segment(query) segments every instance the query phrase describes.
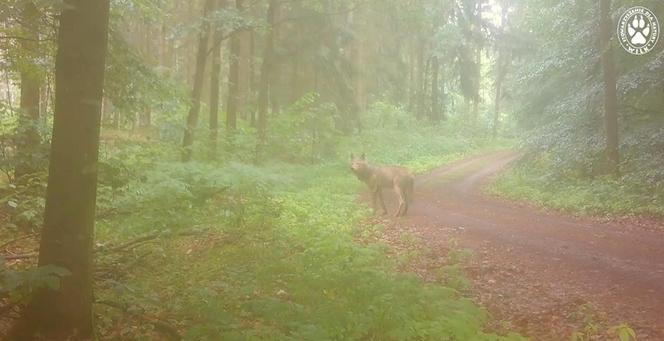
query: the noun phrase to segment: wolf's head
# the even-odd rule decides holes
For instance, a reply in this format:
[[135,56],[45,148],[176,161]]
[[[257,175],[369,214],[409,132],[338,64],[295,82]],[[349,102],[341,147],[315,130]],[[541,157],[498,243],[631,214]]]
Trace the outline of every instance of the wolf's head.
[[362,177],[366,175],[369,170],[369,166],[366,160],[366,155],[363,153],[358,157],[353,154],[351,154],[350,164],[350,168],[358,177]]

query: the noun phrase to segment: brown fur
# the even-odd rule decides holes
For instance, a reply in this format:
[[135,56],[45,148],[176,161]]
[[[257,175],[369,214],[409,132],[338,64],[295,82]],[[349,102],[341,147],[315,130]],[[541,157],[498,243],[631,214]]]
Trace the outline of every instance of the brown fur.
[[408,169],[398,166],[373,166],[367,163],[364,153],[359,158],[351,154],[351,162],[350,167],[354,174],[369,187],[372,197],[372,205],[375,213],[377,210],[376,201],[379,201],[384,215],[387,211],[382,194],[382,188],[393,188],[397,194],[399,199],[399,206],[394,215],[395,217],[404,216],[407,214],[409,204],[412,200],[414,185],[414,178]]

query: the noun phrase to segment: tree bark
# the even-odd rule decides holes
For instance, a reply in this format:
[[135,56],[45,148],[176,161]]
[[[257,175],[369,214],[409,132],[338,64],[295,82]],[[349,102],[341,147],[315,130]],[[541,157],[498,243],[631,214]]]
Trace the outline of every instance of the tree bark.
[[498,129],[500,114],[500,102],[502,94],[503,71],[499,69],[498,72],[498,76],[496,80],[495,90],[494,109],[494,114],[492,130],[492,138],[495,140],[497,137]]
[[366,89],[364,69],[365,51],[366,42],[364,38],[365,34],[364,33],[363,24],[367,19],[361,6],[352,13],[352,21],[351,25],[355,28],[355,35],[351,52],[351,57],[353,68],[352,78],[354,90],[354,99],[359,112],[361,113],[366,111]]
[[430,59],[425,62],[424,53],[424,44],[421,44],[422,49],[418,57],[418,61],[419,67],[418,71],[419,77],[419,89],[417,97],[417,107],[416,118],[419,119],[425,118],[427,115],[427,106],[425,101],[427,92],[427,71],[430,65]]
[[[251,99],[251,84],[250,80],[251,76],[251,44],[252,29],[248,28],[240,31],[237,35],[239,40],[238,61],[238,73],[237,112],[239,118],[248,119],[248,104]],[[245,0],[237,0],[236,4],[238,12],[243,13],[245,12]]]
[[12,330],[10,339],[31,340],[37,335],[47,340],[63,340],[68,339],[85,340],[93,338],[93,316],[92,312],[93,296],[92,278],[93,258],[93,236],[96,198],[97,166],[105,60],[108,34],[109,0],[66,0],[60,18],[56,63],[56,90],[55,111],[44,224],[41,237],[39,259],[39,266],[52,265],[66,269],[72,274],[62,277],[58,291],[43,287],[37,290],[17,323]]
[[481,99],[481,57],[482,49],[478,46],[475,52],[476,65],[475,76],[475,80],[476,84],[474,84],[475,88],[473,89],[475,93],[473,94],[472,107],[471,118],[473,126],[477,125],[479,118],[479,107]]
[[10,71],[7,69],[5,69],[4,76],[6,92],[6,97],[7,103],[10,108],[13,108],[13,100],[11,91],[12,87],[12,85],[10,77]]
[[[477,125],[479,118],[479,108],[481,100],[481,90],[482,84],[481,80],[482,76],[482,53],[483,49],[481,39],[475,47],[475,81],[475,87],[473,97],[474,97],[472,105],[472,124]],[[473,28],[477,37],[481,37],[482,33],[482,9],[483,0],[476,0],[474,5],[475,7],[475,11],[473,19]]]
[[259,86],[258,105],[258,118],[257,122],[260,150],[263,147],[266,141],[267,119],[267,114],[269,101],[270,83],[272,74],[274,49],[274,32],[275,14],[277,10],[278,2],[277,0],[270,0],[268,10],[267,17],[268,27],[265,36],[263,62],[262,60],[261,73],[261,77]]
[[152,123],[152,110],[150,106],[146,105],[143,109],[143,110],[139,117],[139,127],[142,128],[147,128],[151,127]]
[[210,26],[206,19],[209,14],[212,10],[214,6],[215,0],[206,0],[204,7],[203,14],[204,21],[199,34],[199,39],[196,60],[196,68],[193,83],[193,87],[190,99],[191,102],[183,138],[183,148],[182,161],[187,162],[192,159],[193,151],[193,146],[195,131],[198,125],[201,97],[206,63],[208,51],[208,44],[210,32]]
[[408,59],[409,75],[408,84],[408,111],[413,114],[416,110],[417,96],[417,91],[419,82],[417,80],[417,54],[418,52],[415,44],[411,42],[410,49]]
[[40,88],[42,82],[39,67],[36,62],[39,52],[39,22],[40,12],[32,1],[27,1],[24,6],[22,14],[22,23],[25,39],[21,40],[21,46],[25,60],[21,68],[20,74],[21,82],[19,124],[17,130],[16,150],[17,154],[17,162],[15,168],[15,180],[25,175],[35,171],[35,164],[32,160],[35,156],[35,152],[41,141],[38,127],[40,114]]
[[[230,56],[228,82],[228,93],[226,123],[226,128],[230,137],[237,127],[238,106],[240,101],[240,84],[239,80],[240,74],[240,67],[239,58],[241,46],[240,41],[241,38],[239,32],[235,32],[232,36],[230,42]],[[241,9],[243,6],[243,0],[236,0],[236,8]]]
[[504,53],[505,52],[499,50],[496,64],[497,66],[497,71],[495,87],[494,112],[492,131],[492,138],[495,139],[497,138],[500,120],[500,107],[502,95],[502,89],[503,83],[507,73],[507,68],[508,62]]
[[606,148],[607,168],[608,172],[615,175],[619,175],[619,146],[617,102],[616,80],[616,76],[611,45],[611,37],[613,33],[613,26],[610,12],[611,4],[611,0],[600,0],[600,46],[604,85],[604,122],[606,138]]
[[[218,138],[218,119],[219,113],[220,91],[221,56],[221,46],[217,46],[213,48],[212,61],[212,69],[210,89],[211,91],[210,97],[209,120],[209,151],[210,159],[215,159],[217,154]],[[213,40],[214,42],[221,41],[223,37],[223,30],[217,25],[214,31]],[[217,7],[219,9],[225,7],[225,0],[218,0]]]
[[112,124],[112,128],[115,129],[119,129],[120,127],[120,115],[118,110],[114,110],[113,113]]
[[439,71],[440,67],[439,62],[439,58],[433,55],[431,63],[432,72],[431,93],[431,103],[430,120],[434,123],[438,123],[440,119],[440,114],[439,93],[440,95],[439,86]]
[[[258,95],[257,85],[256,74],[255,55],[257,53],[256,46],[256,34],[254,30],[252,30],[250,36],[250,54],[249,52],[250,57],[249,86],[251,97],[255,91]],[[250,124],[252,127],[256,127],[256,119],[257,114],[253,107],[248,112]],[[260,72],[260,70],[257,71]]]
[[[272,115],[276,115],[281,111],[280,94],[282,94],[276,90],[280,88],[279,86],[281,77],[280,67],[281,69],[280,61],[273,48],[271,62],[272,66],[270,72],[270,89],[269,94],[270,110]],[[272,37],[273,45],[279,41],[281,31],[279,25],[274,24],[281,20],[281,8],[277,2],[276,4],[273,13]]]

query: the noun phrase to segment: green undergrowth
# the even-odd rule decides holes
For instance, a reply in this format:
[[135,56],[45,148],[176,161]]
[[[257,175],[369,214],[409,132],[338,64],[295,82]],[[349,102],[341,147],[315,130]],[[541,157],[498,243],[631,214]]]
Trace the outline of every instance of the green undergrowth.
[[527,201],[543,207],[548,207],[585,215],[609,215],[614,216],[637,215],[664,217],[664,191],[657,186],[650,186],[647,181],[632,174],[626,174],[617,178],[609,176],[581,176],[574,174],[563,174],[551,171],[545,155],[534,160],[530,159],[519,163],[499,176],[491,189],[494,193],[514,200]]
[[[118,304],[134,312],[155,314],[159,320],[172,326],[190,340],[514,340],[519,336],[498,336],[482,332],[488,314],[452,288],[424,283],[414,275],[396,273],[396,263],[386,257],[387,246],[379,243],[360,244],[356,241],[361,234],[381,227],[365,225],[370,210],[357,202],[357,194],[362,184],[349,172],[346,157],[351,151],[365,152],[372,162],[404,165],[421,172],[468,155],[504,147],[504,143],[496,144],[478,139],[458,142],[453,136],[438,136],[434,130],[402,131],[379,130],[343,140],[338,156],[317,164],[296,164],[273,161],[258,165],[225,161],[218,163],[191,162],[186,164],[157,162],[141,166],[149,169],[133,176],[128,184],[119,188],[104,187],[99,202],[98,244],[120,245],[140,236],[167,230],[169,235],[123,249],[119,267],[112,256],[100,256],[98,267],[117,266],[112,275],[97,281],[97,294],[99,302],[114,301],[113,305],[96,305],[100,332],[103,336],[149,338],[164,331],[160,323],[131,324],[126,321],[127,312],[117,309]],[[184,231],[194,235],[173,237]]]
[[444,129],[433,127],[429,127],[418,129],[391,130],[379,129],[367,132],[347,140],[343,145],[342,150],[351,151],[358,153],[365,152],[370,163],[404,165],[416,173],[422,173],[438,166],[447,164],[465,157],[486,152],[508,149],[512,146],[511,141],[500,139],[496,140],[482,137],[466,137],[454,132],[454,126]]

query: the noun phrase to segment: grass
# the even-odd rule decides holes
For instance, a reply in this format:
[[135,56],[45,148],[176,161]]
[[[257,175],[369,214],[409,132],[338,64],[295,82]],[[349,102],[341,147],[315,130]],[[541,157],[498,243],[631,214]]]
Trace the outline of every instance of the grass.
[[[497,336],[482,332],[489,315],[453,288],[424,283],[414,275],[395,272],[398,264],[386,257],[387,246],[380,243],[357,243],[358,237],[377,226],[366,226],[369,208],[357,204],[356,196],[362,185],[348,171],[345,155],[360,145],[374,163],[405,164],[419,173],[470,154],[504,147],[486,141],[469,139],[460,143],[452,136],[441,136],[430,130],[403,132],[395,130],[366,134],[342,141],[340,156],[321,164],[310,165],[275,162],[258,166],[228,163],[216,165],[202,163],[180,164],[155,164],[152,170],[145,172],[146,180],[138,180],[127,187],[133,190],[119,193],[107,205],[116,207],[124,202],[137,208],[98,223],[98,239],[114,245],[155,229],[187,230],[192,228],[205,231],[205,237],[159,238],[125,256],[128,263],[137,262],[138,266],[118,272],[118,276],[98,281],[97,294],[100,300],[118,301],[174,325],[189,340],[472,340],[518,340],[517,335]],[[114,308],[98,305],[100,333],[106,337],[152,338],[156,334],[154,325],[126,321],[126,314]],[[101,263],[114,263],[102,258]]]
[[622,178],[617,179],[609,176],[600,176],[592,178],[556,176],[549,170],[540,166],[536,162],[522,163],[500,175],[493,184],[491,189],[493,193],[515,200],[530,202],[538,206],[557,209],[577,214],[590,215],[604,215],[615,216],[638,215],[664,217],[664,193],[659,193],[646,186],[644,182],[626,180]]
[[[301,140],[275,140],[275,150],[292,150],[287,159],[272,158],[259,165],[251,163],[252,140],[236,139],[236,153],[225,153],[220,161],[177,162],[177,148],[167,142],[126,139],[120,134],[102,144],[97,207],[96,248],[95,299],[95,314],[99,339],[158,339],[176,333],[188,340],[520,340],[518,335],[498,336],[482,331],[490,316],[458,291],[462,279],[453,266],[441,270],[441,276],[448,276],[449,287],[424,282],[413,274],[398,272],[399,260],[387,258],[388,246],[362,237],[380,230],[381,226],[368,224],[369,209],[356,201],[362,185],[348,170],[349,154],[365,152],[372,163],[405,165],[418,174],[467,156],[505,148],[507,142],[461,136],[453,122],[436,128],[394,126],[369,129],[352,137],[330,134],[324,142],[335,148],[316,150],[317,160],[308,157]],[[19,199],[19,208],[34,217],[29,221],[40,222],[43,208],[40,189],[32,196]],[[32,272],[9,271],[17,278],[29,279]],[[148,234],[156,236],[134,244],[126,244]],[[118,245],[131,245],[115,251],[104,251]]]

